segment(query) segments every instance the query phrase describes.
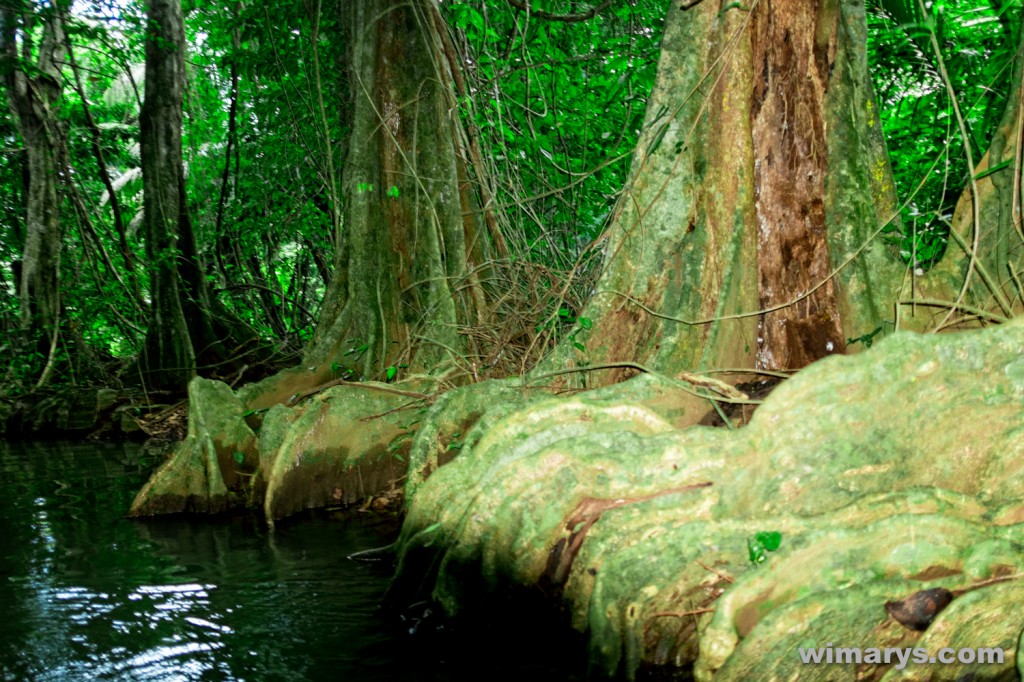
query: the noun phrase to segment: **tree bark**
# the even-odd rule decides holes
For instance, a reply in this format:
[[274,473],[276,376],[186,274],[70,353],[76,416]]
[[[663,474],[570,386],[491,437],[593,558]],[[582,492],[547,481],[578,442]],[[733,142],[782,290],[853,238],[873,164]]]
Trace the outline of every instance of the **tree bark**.
[[24,248],[18,289],[21,326],[35,335],[51,335],[59,320],[60,304],[60,267],[61,245],[60,200],[58,189],[58,155],[63,133],[55,113],[61,97],[61,76],[58,64],[63,53],[63,32],[57,11],[48,12],[43,18],[43,35],[34,74],[30,76],[19,62],[17,39],[18,10],[9,5],[0,10],[0,42],[7,67],[4,76],[8,103],[17,121],[25,149],[28,173],[27,208]]
[[[895,208],[895,195],[866,64],[864,7],[861,2],[779,0],[753,3],[749,11],[708,0],[688,9],[669,8],[659,70],[629,180],[605,237],[605,267],[590,303],[580,317],[592,322],[592,331],[576,335],[587,350],[563,346],[544,364],[548,368],[632,361],[668,371],[722,368],[798,369],[830,353],[843,352],[848,338],[858,338],[884,324],[900,282],[900,269],[874,234]],[[613,383],[634,369],[602,373],[598,384]]]
[[155,388],[184,388],[195,372],[196,357],[182,303],[182,291],[178,273],[179,241],[183,224],[187,221],[181,139],[185,74],[183,17],[179,0],[147,0],[146,87],[140,118],[141,161],[145,191],[144,218],[147,258],[149,263],[151,307],[147,334],[141,360],[145,383]]
[[316,334],[306,354],[306,364],[329,371],[332,363],[345,365],[363,377],[379,376],[387,367],[405,363],[420,370],[431,370],[466,348],[457,326],[477,319],[480,298],[472,296],[474,267],[481,265],[486,252],[482,223],[467,176],[449,63],[444,59],[433,0],[375,2],[361,0],[343,3],[341,11],[349,45],[348,88],[352,100],[349,145],[343,176],[344,226],[338,261],[323,307]]

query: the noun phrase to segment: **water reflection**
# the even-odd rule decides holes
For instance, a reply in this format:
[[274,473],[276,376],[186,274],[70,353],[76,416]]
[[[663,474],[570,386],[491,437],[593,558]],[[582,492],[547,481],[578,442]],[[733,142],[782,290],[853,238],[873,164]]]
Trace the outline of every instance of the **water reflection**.
[[347,561],[347,554],[392,542],[396,526],[377,520],[334,520],[316,516],[282,524],[271,534],[258,519],[244,517],[213,521],[182,518],[140,521],[121,518],[160,456],[131,445],[60,444],[0,444],[0,609],[0,680],[356,680],[409,679],[442,681],[488,679],[567,679],[573,672],[557,660],[533,660],[520,649],[509,652],[459,640],[455,655],[398,638],[376,607],[389,579],[390,566]]
[[[316,519],[285,525],[272,538],[257,520],[247,518],[213,522],[180,519],[145,522],[122,519],[122,514],[158,459],[134,446],[53,443],[18,445],[0,443],[0,512],[6,526],[0,540],[0,678],[13,680],[124,679],[313,679],[325,674],[329,662],[358,662],[356,672],[389,666],[385,660],[362,660],[358,650],[390,636],[374,608],[387,580],[381,570],[345,560],[346,553],[390,541],[393,528],[373,523],[352,524]],[[347,637],[353,644],[348,654],[337,642]]]

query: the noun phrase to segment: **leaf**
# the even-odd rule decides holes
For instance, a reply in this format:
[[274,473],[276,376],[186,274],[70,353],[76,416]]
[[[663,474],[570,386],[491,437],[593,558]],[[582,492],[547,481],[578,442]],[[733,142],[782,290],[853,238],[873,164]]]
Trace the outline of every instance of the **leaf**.
[[577,341],[573,341],[572,344],[575,348],[582,352],[586,352],[586,348],[585,348],[584,344],[581,343]]
[[776,531],[771,531],[769,532],[759,532],[755,534],[755,538],[767,551],[776,551],[781,544],[782,534]]
[[237,451],[233,453],[233,457],[237,464],[242,465],[245,459],[245,456],[243,452]]
[[485,25],[483,16],[476,8],[467,3],[459,5],[454,8],[455,14],[455,26],[463,30],[469,27],[472,27],[481,32],[485,31]]
[[394,379],[397,373],[397,369],[395,366],[391,366],[386,369],[386,381],[390,382]]
[[591,319],[587,317],[579,317],[578,321],[581,327],[585,330],[589,330],[593,328],[593,323]]
[[765,550],[764,547],[753,538],[748,538],[748,557],[751,562],[756,565],[762,563],[766,560]]

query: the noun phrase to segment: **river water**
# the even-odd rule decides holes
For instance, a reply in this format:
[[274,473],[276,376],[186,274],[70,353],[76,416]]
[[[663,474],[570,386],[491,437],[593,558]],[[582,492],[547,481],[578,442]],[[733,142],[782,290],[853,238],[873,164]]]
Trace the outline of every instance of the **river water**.
[[384,616],[377,606],[388,584],[391,566],[347,560],[350,553],[391,543],[398,531],[394,521],[363,515],[312,515],[282,522],[271,533],[258,518],[246,516],[218,520],[179,518],[140,520],[122,518],[133,497],[161,457],[132,444],[58,443],[10,444],[0,441],[0,679],[6,680],[437,680],[563,680],[584,678],[577,654],[570,656],[546,637],[539,642],[527,637],[529,627],[512,628],[524,638],[492,633],[485,627],[443,638],[407,635],[408,624]]

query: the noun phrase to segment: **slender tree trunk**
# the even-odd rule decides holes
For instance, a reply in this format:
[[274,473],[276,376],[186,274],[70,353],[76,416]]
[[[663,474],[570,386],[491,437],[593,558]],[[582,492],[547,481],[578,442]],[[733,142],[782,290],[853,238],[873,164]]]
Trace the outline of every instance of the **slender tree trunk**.
[[[736,367],[795,370],[823,356],[843,351],[847,340],[869,333],[890,319],[901,272],[874,234],[895,206],[894,191],[866,63],[864,4],[834,0],[755,0],[748,10],[707,0],[685,10],[672,5],[666,22],[660,66],[628,184],[617,207],[605,241],[606,266],[591,301],[581,316],[592,321],[592,331],[576,335],[586,351],[564,345],[545,363],[548,368],[633,361],[668,371]],[[598,383],[613,383],[625,374],[620,370],[599,375]]]
[[9,5],[0,10],[0,41],[7,66],[4,76],[8,103],[17,121],[25,149],[28,173],[27,208],[24,248],[18,289],[21,326],[36,335],[44,332],[48,340],[59,320],[60,304],[60,265],[61,247],[60,196],[58,190],[58,157],[62,135],[56,112],[61,96],[61,76],[58,63],[63,55],[63,33],[57,12],[51,11],[44,17],[43,36],[34,73],[30,75],[18,66],[17,28],[19,11]]
[[141,363],[147,385],[162,388],[183,388],[195,373],[195,355],[183,307],[178,267],[180,229],[187,215],[184,199],[184,176],[182,162],[182,132],[184,73],[184,31],[180,0],[147,0],[146,82],[145,97],[140,118],[141,161],[145,190],[144,218],[147,258],[149,262],[151,311]]

